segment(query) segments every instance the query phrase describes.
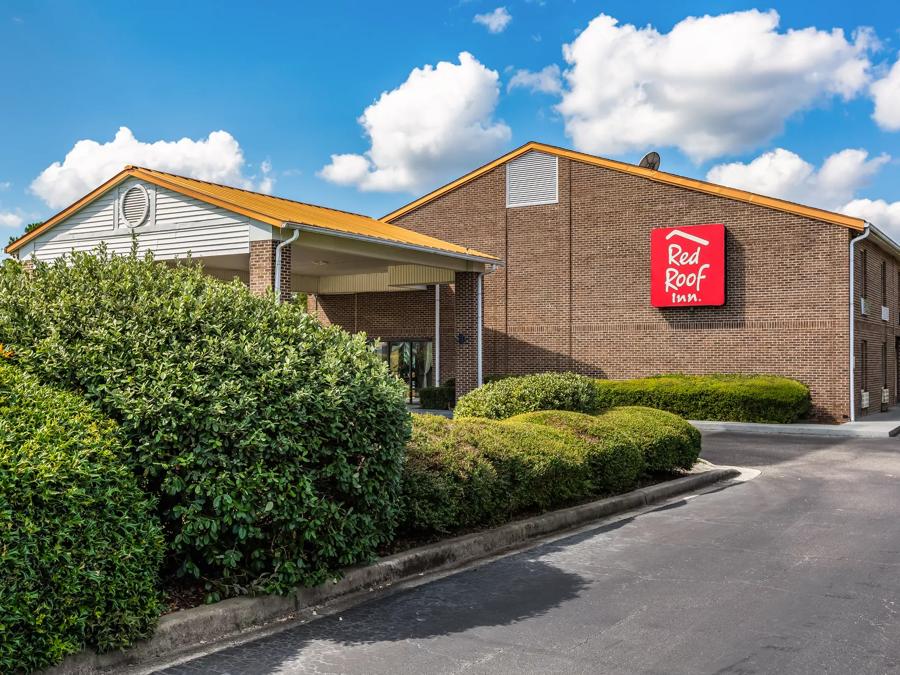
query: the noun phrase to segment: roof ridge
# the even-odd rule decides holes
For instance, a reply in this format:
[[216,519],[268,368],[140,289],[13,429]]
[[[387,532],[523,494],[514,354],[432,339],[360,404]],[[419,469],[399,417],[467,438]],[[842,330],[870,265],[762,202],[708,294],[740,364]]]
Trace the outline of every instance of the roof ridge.
[[533,141],[526,145],[534,144],[539,147],[547,148],[564,153],[574,154],[611,163],[618,164],[624,167],[641,169],[658,174],[663,174],[681,180],[691,181],[717,189],[733,190],[763,199],[777,201],[803,208],[850,218],[857,218],[833,210],[801,203],[780,197],[775,197],[742,188],[737,188],[709,181],[704,179],[691,177],[641,166],[637,164],[607,158],[580,151],[567,149],[560,146]]
[[607,158],[536,141],[530,141],[401,207],[383,216],[380,221],[389,223],[462,186],[496,168],[532,150],[547,152],[567,159],[605,168],[662,183],[776,210],[853,229],[864,229],[866,220],[817,207],[714,183]]

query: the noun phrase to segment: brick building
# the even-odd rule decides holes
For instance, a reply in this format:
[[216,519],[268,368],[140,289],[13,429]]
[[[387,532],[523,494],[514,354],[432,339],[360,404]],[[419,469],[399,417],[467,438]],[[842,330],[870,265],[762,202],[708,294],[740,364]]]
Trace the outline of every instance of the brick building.
[[[278,303],[293,299],[301,292],[325,299],[335,298],[332,320],[353,331],[357,325],[367,325],[373,337],[395,334],[394,325],[415,326],[415,332],[431,327],[424,341],[380,345],[398,375],[409,381],[411,399],[418,388],[440,380],[440,345],[433,333],[436,324],[453,329],[446,339],[459,343],[446,359],[462,390],[474,388],[480,380],[481,325],[480,278],[485,271],[503,264],[497,257],[361,215],[139,167],[130,166],[7,247],[7,252],[27,262],[58,260],[73,251],[92,251],[103,242],[111,253],[127,254],[136,242],[138,253],[152,252],[157,260],[168,263],[189,257],[211,275],[226,280],[239,279],[260,295],[272,294]],[[418,301],[421,293],[409,289],[441,288],[447,294],[451,285],[453,299],[440,311],[440,304]]]
[[[625,378],[664,373],[772,373],[796,378],[811,387],[815,418],[837,422],[850,418],[850,240],[858,238],[855,248],[855,375],[852,387],[856,415],[881,409],[883,390],[888,406],[896,403],[900,341],[900,249],[877,229],[859,219],[635,166],[531,142],[386,216],[384,221],[492,254],[507,263],[484,276],[484,373],[488,375],[570,370],[598,377]],[[650,232],[659,227],[684,227],[708,223],[725,225],[726,299],[724,305],[659,308],[650,304]],[[373,294],[312,297],[311,308],[322,318],[396,343],[433,340],[435,296],[431,288],[386,298]],[[447,320],[441,324],[441,379],[455,375],[456,328]],[[455,299],[453,286],[440,286],[440,305],[450,309]]]
[[[663,373],[771,373],[794,377],[811,387],[814,417],[835,422],[895,404],[900,383],[900,249],[878,229],[860,219],[532,142],[387,215],[382,220],[131,166],[6,248],[20,259],[52,260],[105,242],[111,251],[128,252],[134,239],[162,261],[192,255],[212,276],[241,279],[256,293],[275,293],[281,301],[306,293],[310,309],[324,322],[367,333],[397,375],[408,383],[411,401],[419,388],[455,378],[458,394],[477,386],[486,375],[569,370],[598,377],[624,378]],[[670,291],[669,272],[693,282],[686,293]]]

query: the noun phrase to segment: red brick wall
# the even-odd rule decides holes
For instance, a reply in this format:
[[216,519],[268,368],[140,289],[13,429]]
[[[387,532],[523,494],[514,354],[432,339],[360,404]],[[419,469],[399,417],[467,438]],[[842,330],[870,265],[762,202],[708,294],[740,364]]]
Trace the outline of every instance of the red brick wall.
[[[507,261],[506,269],[487,276],[485,286],[485,374],[570,369],[595,376],[622,378],[662,373],[767,372],[795,377],[811,387],[816,417],[838,420],[848,414],[848,318],[848,231],[844,228],[761,207],[704,194],[561,158],[559,162],[559,204],[506,209],[505,204],[505,167],[498,168],[395,221],[399,225],[496,255]],[[722,307],[669,309],[651,308],[649,300],[649,233],[654,227],[724,222],[727,229],[727,304]]]
[[[856,351],[855,394],[858,414],[879,412],[881,405],[881,391],[886,370],[887,387],[890,391],[890,405],[897,403],[897,372],[896,343],[900,332],[900,267],[893,255],[883,250],[870,238],[857,243],[855,257],[855,292],[858,298],[865,292],[868,308],[866,316],[861,313],[861,303],[857,300],[855,310],[856,323],[855,334]],[[870,396],[870,406],[867,411],[861,408],[861,393],[866,383],[862,356],[863,340],[867,349],[867,383]],[[888,306],[889,316],[887,322],[881,319],[881,306]],[[886,346],[886,369],[882,370],[882,345]],[[867,280],[864,289],[863,270],[865,263]],[[884,263],[885,280],[882,285],[882,263]]]
[[455,318],[455,329],[462,341],[455,344],[456,359],[455,368],[456,388],[457,398],[478,387],[477,374],[478,326],[478,280],[479,274],[474,272],[455,272],[455,287],[457,311]]
[[[362,293],[354,294],[309,296],[309,308],[323,323],[339,325],[351,332],[365,331],[372,339],[434,339],[434,287],[421,291],[401,291],[382,293]],[[455,345],[455,293],[453,285],[443,285],[441,289],[441,337],[440,374],[442,383],[455,375],[456,352]]]
[[[250,241],[249,268],[249,284],[251,292],[257,295],[267,295],[274,287],[274,277],[276,249],[281,242],[276,240]],[[281,266],[281,301],[288,301],[292,300],[291,285],[291,246],[286,246],[282,249]]]

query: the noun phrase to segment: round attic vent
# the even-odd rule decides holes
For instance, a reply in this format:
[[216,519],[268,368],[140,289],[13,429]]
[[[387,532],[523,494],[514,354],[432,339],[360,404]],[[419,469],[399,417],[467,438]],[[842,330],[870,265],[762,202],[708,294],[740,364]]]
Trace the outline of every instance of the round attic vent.
[[125,191],[121,198],[121,213],[126,224],[130,227],[137,227],[144,223],[149,215],[150,201],[147,191],[142,185],[134,185]]

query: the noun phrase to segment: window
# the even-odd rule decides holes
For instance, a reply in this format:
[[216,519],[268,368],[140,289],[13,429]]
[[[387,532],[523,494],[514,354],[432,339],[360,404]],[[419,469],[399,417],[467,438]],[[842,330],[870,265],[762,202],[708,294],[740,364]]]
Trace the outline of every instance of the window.
[[883,341],[881,351],[881,358],[882,380],[883,383],[882,388],[888,388],[888,384],[887,353],[887,343]]
[[868,391],[868,368],[867,359],[868,345],[866,340],[862,340],[861,343],[860,364],[861,378],[861,387],[862,391]]
[[887,307],[887,277],[886,279],[887,272],[886,261],[881,261],[881,293],[882,305]]
[[868,298],[867,287],[867,249],[862,249],[860,258],[861,270],[861,275],[860,298]]

